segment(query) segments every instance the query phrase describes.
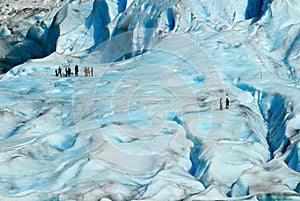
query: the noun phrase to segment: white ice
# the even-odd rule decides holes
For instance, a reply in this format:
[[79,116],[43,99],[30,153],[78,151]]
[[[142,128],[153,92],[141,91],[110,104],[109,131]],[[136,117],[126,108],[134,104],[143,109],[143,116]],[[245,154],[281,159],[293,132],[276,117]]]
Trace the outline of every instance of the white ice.
[[[66,2],[45,15],[36,17],[40,24],[21,24],[26,36],[45,44],[52,42],[56,44],[55,51],[51,52],[51,44],[42,50],[49,53],[42,58],[29,60],[9,70],[0,80],[0,196],[1,200],[198,200],[232,199],[236,200],[287,199],[299,200],[300,187],[299,88],[297,72],[299,59],[297,29],[299,22],[296,17],[300,6],[294,1],[265,1],[262,5],[255,1],[242,2],[230,1],[170,1],[166,2],[152,1],[91,1]],[[1,55],[16,58],[26,54],[26,38],[18,48],[7,40],[7,36],[17,37],[3,27],[1,40],[4,48]],[[70,64],[73,71],[76,63],[80,68],[79,77],[55,77],[54,72],[60,65],[63,69]],[[219,110],[220,97],[230,99],[230,109]],[[94,68],[94,77],[85,77],[82,71],[85,66]],[[50,30],[53,37],[46,37]]]

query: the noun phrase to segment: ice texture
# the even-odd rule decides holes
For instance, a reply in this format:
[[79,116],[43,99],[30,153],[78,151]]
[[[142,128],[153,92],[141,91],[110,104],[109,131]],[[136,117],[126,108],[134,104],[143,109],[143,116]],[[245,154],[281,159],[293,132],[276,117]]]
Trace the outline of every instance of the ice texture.
[[[0,70],[5,73],[0,78],[0,200],[211,200],[300,200],[300,152],[299,79],[297,73],[299,67],[299,14],[300,4],[293,0],[282,1],[252,0],[244,1],[222,0],[199,1],[109,0],[61,1],[51,4],[42,1],[34,11],[22,12],[10,17],[0,28]],[[65,72],[65,67],[71,66],[73,74],[76,63],[79,67],[79,76],[57,77],[53,72],[60,66]],[[94,76],[84,77],[83,67],[93,67]],[[229,109],[220,109],[220,97],[224,102],[227,96],[230,101]]]

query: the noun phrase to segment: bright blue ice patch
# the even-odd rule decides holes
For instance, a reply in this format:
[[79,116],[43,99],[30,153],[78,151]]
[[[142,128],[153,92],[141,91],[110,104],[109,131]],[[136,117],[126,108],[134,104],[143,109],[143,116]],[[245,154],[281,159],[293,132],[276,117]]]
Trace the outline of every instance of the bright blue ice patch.
[[200,122],[199,127],[204,130],[208,130],[212,128],[215,128],[223,126],[220,124],[209,122]]
[[205,79],[199,76],[194,78],[193,77],[193,81],[197,83],[203,82],[204,80]]
[[177,114],[176,112],[166,112],[165,114],[165,118],[168,120],[173,121],[174,117],[175,118]]
[[195,76],[197,77],[193,77],[185,79],[185,80],[187,83],[187,84],[191,85],[200,83],[204,81],[204,78],[200,76]]

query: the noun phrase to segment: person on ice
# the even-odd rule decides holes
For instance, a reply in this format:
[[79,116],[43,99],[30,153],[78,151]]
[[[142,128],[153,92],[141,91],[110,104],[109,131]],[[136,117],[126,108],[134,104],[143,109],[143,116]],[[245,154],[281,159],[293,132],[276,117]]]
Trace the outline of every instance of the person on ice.
[[63,76],[67,77],[68,75],[68,69],[69,68],[65,67],[65,75]]
[[219,101],[220,106],[220,110],[223,110],[223,99],[221,97]]
[[70,66],[68,66],[67,69],[67,75],[69,78],[71,74],[72,74]]
[[226,109],[229,109],[229,104],[230,102],[227,96],[226,99]]
[[77,78],[79,70],[78,68],[78,65],[76,63],[75,68],[75,75]]
[[87,73],[89,77],[90,75],[90,69],[91,68],[87,67]]
[[91,67],[91,76],[93,76],[93,67]]
[[55,69],[55,74],[56,78],[58,75],[58,71],[59,70]]
[[85,77],[88,76],[88,68],[86,66],[84,69]]
[[60,66],[59,65],[58,71],[58,75],[62,77],[62,70]]

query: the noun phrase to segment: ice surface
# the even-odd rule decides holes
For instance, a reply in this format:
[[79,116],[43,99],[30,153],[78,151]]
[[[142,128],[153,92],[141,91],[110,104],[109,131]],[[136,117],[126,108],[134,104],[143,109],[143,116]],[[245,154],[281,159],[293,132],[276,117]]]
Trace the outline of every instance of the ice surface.
[[[300,122],[299,110],[298,55],[298,16],[299,5],[294,1],[186,1],[124,1],[89,0],[63,2],[53,9],[35,13],[9,29],[3,26],[0,40],[3,69],[10,70],[0,78],[0,200],[216,200],[220,199],[245,200],[299,200],[300,186],[299,134]],[[70,65],[73,71],[76,63],[80,69],[79,77],[55,77],[54,72],[60,65],[63,69]],[[230,99],[230,109],[219,110],[220,97]],[[83,67],[94,67],[94,77],[83,77]],[[11,61],[20,61],[18,66]]]

